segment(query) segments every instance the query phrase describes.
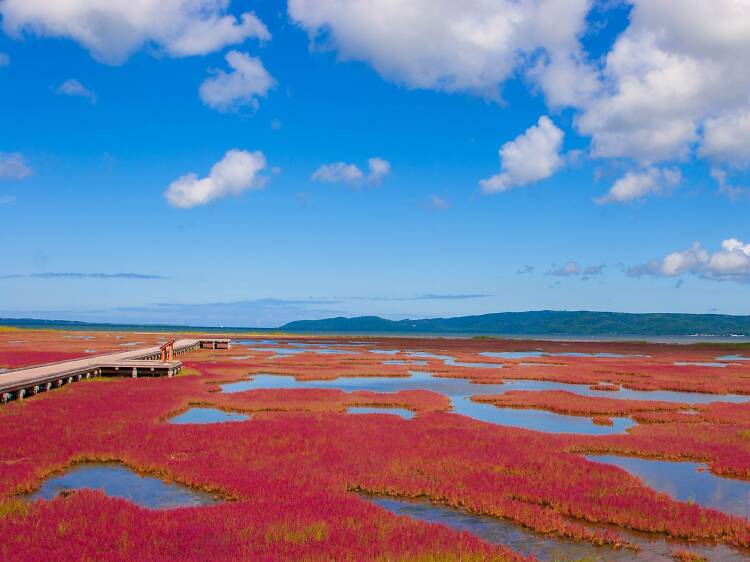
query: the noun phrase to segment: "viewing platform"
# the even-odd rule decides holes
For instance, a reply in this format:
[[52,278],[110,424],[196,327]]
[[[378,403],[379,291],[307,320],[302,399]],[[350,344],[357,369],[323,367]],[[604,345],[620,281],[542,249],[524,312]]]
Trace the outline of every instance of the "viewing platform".
[[163,345],[121,352],[112,353],[49,364],[10,370],[0,374],[0,402],[4,403],[58,388],[70,383],[99,376],[124,376],[128,377],[151,376],[174,376],[182,369],[182,362],[174,358],[189,352],[201,349],[230,349],[231,339],[204,338],[171,340]]

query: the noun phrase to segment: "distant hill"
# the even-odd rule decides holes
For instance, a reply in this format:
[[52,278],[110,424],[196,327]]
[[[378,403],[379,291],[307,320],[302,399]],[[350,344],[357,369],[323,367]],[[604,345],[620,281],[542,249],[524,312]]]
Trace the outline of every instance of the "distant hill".
[[711,314],[651,313],[626,313],[575,311],[530,311],[496,313],[473,316],[393,321],[374,316],[367,316],[350,318],[340,317],[318,320],[295,321],[282,326],[280,330],[296,332],[407,333],[524,335],[575,335],[612,336],[617,335],[668,336],[711,335],[717,336],[750,335],[750,316],[738,316]]
[[649,313],[640,314],[581,311],[531,311],[495,313],[473,316],[394,321],[375,316],[367,316],[350,318],[340,317],[318,320],[300,320],[272,329],[265,328],[215,327],[92,323],[72,321],[30,319],[0,319],[0,326],[12,326],[26,328],[53,328],[65,330],[128,330],[170,332],[195,332],[240,333],[249,331],[270,333],[281,330],[287,332],[348,333],[445,334],[528,336],[558,335],[587,336],[687,336],[696,335],[713,336],[750,335],[750,316],[740,316],[709,314]]

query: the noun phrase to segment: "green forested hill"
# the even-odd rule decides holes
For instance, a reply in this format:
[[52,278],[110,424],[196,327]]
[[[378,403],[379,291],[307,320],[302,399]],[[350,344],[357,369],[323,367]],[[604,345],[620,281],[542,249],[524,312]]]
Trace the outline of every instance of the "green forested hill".
[[509,312],[459,317],[393,321],[374,316],[368,316],[349,318],[341,317],[319,320],[297,321],[286,324],[281,329],[291,331],[340,332],[461,333],[472,334],[529,335],[553,334],[566,335],[637,335],[650,336],[723,335],[750,335],[750,316],[737,316],[710,314],[648,313],[635,314],[626,313],[576,311],[532,311],[528,312]]

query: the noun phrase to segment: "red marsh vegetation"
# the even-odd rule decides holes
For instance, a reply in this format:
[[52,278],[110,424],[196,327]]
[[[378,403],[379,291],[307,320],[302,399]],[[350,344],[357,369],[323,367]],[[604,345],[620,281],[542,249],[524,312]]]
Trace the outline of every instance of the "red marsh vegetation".
[[[506,519],[538,533],[615,546],[626,544],[617,529],[642,531],[683,539],[750,548],[750,520],[672,499],[618,468],[586,460],[581,453],[604,453],[706,462],[714,473],[750,479],[750,411],[745,404],[720,403],[722,393],[750,393],[750,364],[718,368],[673,365],[675,361],[707,362],[727,352],[720,348],[631,344],[380,338],[355,338],[367,345],[337,348],[349,339],[337,339],[331,347],[351,353],[325,355],[313,351],[283,356],[239,346],[227,351],[199,351],[183,356],[186,367],[178,378],[107,379],[80,382],[0,407],[0,560],[207,560],[522,560],[507,548],[489,545],[471,535],[393,515],[363,500],[358,493],[424,499],[474,513]],[[693,406],[695,413],[686,414],[687,403],[636,401],[555,391],[514,392],[488,398],[498,406],[531,407],[607,420],[610,416],[631,416],[639,423],[625,434],[601,436],[550,434],[485,423],[447,412],[451,402],[441,394],[417,389],[388,393],[326,389],[270,389],[221,394],[219,385],[259,373],[289,374],[306,379],[364,376],[407,377],[413,369],[489,383],[522,378],[588,385],[608,384],[637,389],[690,390],[717,394],[717,403]],[[155,511],[89,490],[27,504],[17,495],[37,488],[46,477],[77,462],[120,461],[137,471],[223,496],[226,504]],[[61,333],[18,332],[0,332],[2,353],[63,353],[77,353],[81,345],[101,351],[121,348],[122,341],[157,342],[161,335],[94,334],[94,339],[77,341]],[[172,425],[165,420],[193,405],[211,405],[225,410],[254,413],[248,422],[204,425]],[[639,356],[610,358],[546,356],[525,361],[489,359],[479,353],[540,348],[549,351],[613,352]],[[418,413],[412,421],[389,415],[347,415],[348,406],[402,407]],[[446,366],[442,360],[409,357],[406,350],[450,355],[458,361],[500,363],[501,369]],[[388,359],[426,360],[426,366],[383,365]],[[394,356],[371,353],[369,349],[400,350]]]

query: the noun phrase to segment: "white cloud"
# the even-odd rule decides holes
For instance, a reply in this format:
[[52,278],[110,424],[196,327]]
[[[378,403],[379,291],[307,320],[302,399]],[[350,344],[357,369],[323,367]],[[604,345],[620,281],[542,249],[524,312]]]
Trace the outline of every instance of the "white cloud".
[[743,110],[722,115],[716,118],[708,119],[705,123],[704,133],[700,151],[700,155],[737,167],[747,167],[750,163],[750,107]]
[[376,157],[368,159],[368,165],[370,172],[368,180],[373,183],[378,183],[385,177],[391,173],[391,166],[389,162],[383,159]]
[[91,0],[3,0],[0,4],[0,13],[3,17],[3,28],[9,35],[20,35],[26,32],[41,36],[72,38],[89,50],[94,58],[109,64],[120,64],[139,48],[152,45],[171,56],[201,55],[216,51],[228,45],[240,43],[251,37],[265,40],[271,37],[264,24],[252,13],[244,13],[239,19],[227,13],[229,0],[141,0],[133,1]]
[[61,84],[57,89],[57,93],[59,94],[76,97],[81,97],[89,99],[94,104],[96,100],[96,94],[85,87],[82,83],[75,79],[68,79]]
[[600,89],[600,81],[594,69],[586,62],[583,54],[579,53],[565,54],[553,54],[548,58],[540,59],[538,63],[527,72],[527,76],[539,84],[550,107],[559,108],[568,106],[577,108],[586,106]]
[[373,157],[368,160],[369,173],[365,174],[357,165],[341,162],[322,165],[312,174],[312,179],[316,181],[332,183],[345,183],[356,186],[365,183],[376,185],[380,183],[391,171],[391,166],[389,162],[381,158]]
[[[591,141],[591,154],[599,158],[632,158],[643,168],[688,160],[697,155],[725,165],[750,168],[750,50],[750,3],[737,0],[627,0],[631,7],[627,28],[617,36],[612,49],[600,60],[593,60],[581,46],[580,37],[597,31],[586,24],[592,6],[607,10],[591,0],[348,0],[288,0],[289,17],[308,32],[315,47],[336,50],[342,59],[366,61],[385,79],[412,87],[449,91],[465,91],[496,98],[503,81],[523,75],[542,92],[550,108],[575,108],[575,128]],[[501,175],[486,181],[486,191],[507,190],[510,177]]]
[[9,55],[5,53],[0,53],[0,67],[9,65],[11,60]]
[[[669,0],[631,0],[630,26],[618,38],[608,55],[601,79],[603,87],[593,101],[587,105],[577,121],[580,132],[591,136],[594,155],[604,157],[630,157],[647,164],[664,160],[689,158],[696,144],[703,143],[702,154],[713,157],[728,158],[742,144],[728,139],[725,131],[744,127],[738,116],[750,108],[750,68],[746,62],[750,54],[750,4],[733,0],[692,0],[688,3]],[[701,141],[700,132],[705,125],[706,137]]]
[[743,199],[750,198],[750,188],[738,186],[731,184],[728,179],[727,174],[724,170],[717,168],[713,168],[711,171],[711,175],[715,180],[719,187],[719,193],[727,197],[734,202]]
[[504,144],[499,151],[502,172],[490,178],[480,181],[480,185],[484,193],[494,193],[507,191],[513,188],[522,186],[545,179],[553,175],[565,163],[560,153],[564,134],[547,116],[541,116],[537,125],[532,126],[524,133],[515,139]]
[[32,170],[26,163],[22,154],[17,152],[11,153],[6,153],[0,152],[0,179],[22,179],[32,174]]
[[637,172],[629,172],[615,182],[608,194],[595,200],[596,204],[625,203],[640,200],[652,195],[666,195],[680,183],[682,178],[680,170],[676,168],[669,168],[661,169],[652,167],[646,170]]
[[222,160],[213,165],[208,176],[200,179],[195,173],[190,173],[181,177],[170,184],[165,194],[166,199],[172,206],[180,208],[188,208],[204,205],[213,200],[222,198],[232,195],[238,195],[246,190],[259,189],[265,185],[265,178],[259,174],[266,166],[266,159],[263,153],[259,151],[251,152],[234,149],[228,151]]
[[312,178],[317,181],[326,182],[335,182],[352,183],[360,181],[364,178],[364,174],[357,165],[341,162],[322,165],[313,173]]
[[220,111],[228,111],[247,106],[257,109],[258,105],[258,97],[265,96],[269,90],[275,86],[276,82],[267,71],[260,60],[238,51],[230,51],[225,58],[232,71],[217,70],[214,76],[205,80],[200,87],[199,93],[202,100],[207,106]]
[[[446,0],[288,0],[288,12],[293,21],[303,27],[318,46],[337,49],[342,59],[367,61],[384,78],[416,88],[426,88],[447,91],[472,91],[488,97],[498,98],[499,84],[531,60],[536,62],[537,74],[550,83],[564,82],[575,87],[570,81],[556,77],[566,72],[583,73],[576,70],[581,50],[577,38],[584,27],[590,0]],[[560,98],[570,99],[573,95],[561,92]],[[548,65],[552,76],[546,76]]]
[[703,278],[715,280],[732,280],[742,282],[750,282],[750,245],[733,238],[722,241],[720,250],[712,254],[705,249],[700,242],[696,242],[688,249],[671,253],[664,258],[653,260],[646,264],[633,267],[626,272],[632,276],[640,276],[647,275],[673,277],[689,274],[697,275]]
[[[228,45],[243,43],[248,38],[256,38],[260,40],[268,40],[272,37],[265,25],[252,13],[243,13],[239,21],[231,16],[215,16],[203,19],[196,18],[176,37],[169,44],[169,51],[175,56],[181,56],[200,55],[218,51]],[[218,3],[214,0],[213,5]]]

